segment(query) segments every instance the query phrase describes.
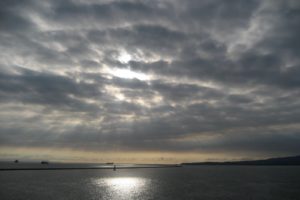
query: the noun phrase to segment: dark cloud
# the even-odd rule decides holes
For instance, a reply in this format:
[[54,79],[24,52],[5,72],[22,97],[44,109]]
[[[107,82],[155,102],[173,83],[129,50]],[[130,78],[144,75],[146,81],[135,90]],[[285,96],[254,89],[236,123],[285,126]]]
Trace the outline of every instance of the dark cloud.
[[298,154],[300,111],[299,93],[300,79],[299,38],[300,4],[294,0],[285,1],[255,0],[247,1],[235,0],[226,2],[218,0],[208,1],[104,1],[100,2],[88,1],[60,1],[51,0],[42,2],[32,1],[1,1],[0,6],[0,139],[2,146],[68,148],[83,150],[129,150],[211,153],[224,152],[230,154],[241,152],[251,155]]
[[27,104],[41,104],[46,106],[49,105],[54,109],[62,109],[62,107],[70,109],[86,111],[95,109],[95,107],[71,97],[81,97],[83,98],[88,97],[88,98],[101,96],[101,91],[91,84],[77,83],[73,80],[67,77],[61,76],[56,75],[48,73],[42,73],[20,68],[19,71],[20,74],[0,74],[0,80],[1,84],[0,91],[2,102],[21,102]]
[[106,22],[108,21],[121,20],[124,22],[130,20],[137,20],[142,17],[143,18],[149,19],[149,17],[154,16],[155,13],[153,9],[147,5],[140,2],[125,2],[119,1],[100,4],[94,3],[90,4],[86,4],[78,3],[71,1],[65,1],[54,4],[53,8],[53,12],[51,16],[55,20],[65,20],[68,22],[84,21],[87,22],[86,20],[100,20]]
[[35,28],[33,23],[30,20],[23,16],[26,13],[18,12],[20,11],[20,7],[26,7],[26,1],[7,1],[5,0],[0,2],[0,28],[1,32],[5,33],[7,31],[16,33],[16,34],[20,33],[25,30],[28,31]]

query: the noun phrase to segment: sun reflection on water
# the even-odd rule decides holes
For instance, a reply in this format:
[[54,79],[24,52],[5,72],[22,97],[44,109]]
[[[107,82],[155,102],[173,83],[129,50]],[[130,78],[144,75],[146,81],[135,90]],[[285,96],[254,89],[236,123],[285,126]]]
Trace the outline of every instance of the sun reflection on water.
[[114,178],[103,178],[94,180],[94,183],[101,188],[105,188],[105,192],[102,197],[104,197],[104,199],[138,199],[138,198],[146,188],[148,183],[148,180],[143,178],[133,177],[116,177]]

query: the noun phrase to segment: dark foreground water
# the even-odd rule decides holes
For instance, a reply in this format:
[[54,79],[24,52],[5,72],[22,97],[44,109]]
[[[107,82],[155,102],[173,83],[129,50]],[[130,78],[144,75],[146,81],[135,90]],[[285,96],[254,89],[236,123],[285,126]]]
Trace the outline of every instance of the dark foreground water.
[[113,199],[175,199],[208,199],[245,200],[249,199],[258,200],[296,200],[300,199],[300,167],[272,166],[201,166],[197,167],[165,168],[141,169],[120,169],[116,171],[106,169],[92,170],[54,170],[36,171],[32,170],[24,171],[0,171],[0,199],[3,200],[61,200],[73,200],[84,199],[88,200]]

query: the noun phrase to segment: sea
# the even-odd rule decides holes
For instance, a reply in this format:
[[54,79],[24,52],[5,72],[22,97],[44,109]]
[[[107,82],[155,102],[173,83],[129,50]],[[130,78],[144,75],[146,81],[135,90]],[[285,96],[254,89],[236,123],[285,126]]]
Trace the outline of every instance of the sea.
[[90,169],[37,170],[0,170],[0,199],[3,200],[128,200],[132,199],[137,200],[149,199],[158,200],[187,200],[191,199],[204,200],[300,200],[300,166],[182,166],[184,167],[146,168],[136,168],[132,167],[112,169],[108,168]]

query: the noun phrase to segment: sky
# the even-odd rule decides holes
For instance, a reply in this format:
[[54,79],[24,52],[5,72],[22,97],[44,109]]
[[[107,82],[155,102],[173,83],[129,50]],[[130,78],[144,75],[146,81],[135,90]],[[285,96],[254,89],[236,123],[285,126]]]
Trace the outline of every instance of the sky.
[[126,1],[102,0],[48,0],[44,1],[26,0],[1,0],[0,5],[0,160],[44,160],[64,162],[116,162],[139,163],[175,163],[196,161],[252,159],[300,154],[300,0],[187,0],[130,0]]

